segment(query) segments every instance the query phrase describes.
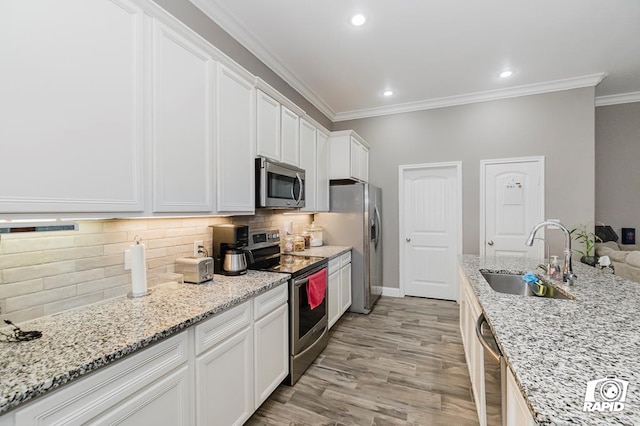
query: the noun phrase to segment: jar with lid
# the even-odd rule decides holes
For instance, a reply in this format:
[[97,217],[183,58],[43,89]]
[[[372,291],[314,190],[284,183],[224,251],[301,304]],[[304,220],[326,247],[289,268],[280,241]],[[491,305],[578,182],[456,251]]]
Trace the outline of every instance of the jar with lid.
[[305,245],[305,249],[309,249],[311,246],[311,235],[309,231],[305,230],[301,234],[304,240]]
[[294,251],[304,251],[305,247],[305,242],[304,238],[300,235],[297,235],[294,239]]
[[323,246],[323,230],[321,226],[315,224],[315,220],[310,226],[306,228],[306,231],[310,233],[311,239],[310,246],[312,247]]

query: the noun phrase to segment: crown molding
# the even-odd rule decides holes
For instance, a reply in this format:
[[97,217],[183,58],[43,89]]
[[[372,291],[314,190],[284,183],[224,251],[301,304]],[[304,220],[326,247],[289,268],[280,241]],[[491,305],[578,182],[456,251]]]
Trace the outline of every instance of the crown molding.
[[188,0],[203,12],[212,20],[254,55],[288,84],[310,102],[321,112],[331,120],[336,116],[335,111],[294,73],[287,68],[278,57],[265,48],[261,42],[250,34],[251,33],[222,6],[216,0]]
[[636,92],[632,92],[620,94],[612,95],[600,96],[595,98],[595,105],[596,107],[612,105],[629,103],[640,102],[640,91]]
[[606,72],[584,76],[508,88],[433,99],[368,109],[350,111],[336,114],[334,120],[336,122],[385,115],[448,107],[495,100],[567,90],[579,88],[597,86],[606,76]]

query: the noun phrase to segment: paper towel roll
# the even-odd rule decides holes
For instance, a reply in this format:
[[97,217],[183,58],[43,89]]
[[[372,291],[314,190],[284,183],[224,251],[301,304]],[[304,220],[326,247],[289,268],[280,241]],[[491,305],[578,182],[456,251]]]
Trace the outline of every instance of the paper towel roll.
[[145,248],[144,244],[135,244],[130,247],[131,257],[131,266],[132,288],[132,296],[137,297],[145,295],[147,292],[146,265],[146,261]]

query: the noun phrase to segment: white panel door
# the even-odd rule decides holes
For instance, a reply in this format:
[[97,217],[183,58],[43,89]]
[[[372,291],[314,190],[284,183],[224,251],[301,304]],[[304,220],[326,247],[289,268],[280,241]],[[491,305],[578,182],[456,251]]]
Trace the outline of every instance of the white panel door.
[[[539,258],[544,257],[544,246],[541,242],[529,247],[524,244],[531,229],[544,219],[544,163],[542,157],[517,159],[489,160],[481,160],[481,220],[485,219],[481,225],[480,251],[482,255],[493,256],[509,256]],[[538,236],[544,237],[543,233]]]
[[153,176],[154,212],[209,212],[213,210],[213,156],[214,84],[215,63],[211,57],[192,42],[154,20],[153,60]]
[[125,0],[0,1],[0,139],[2,146],[0,209],[1,213],[70,212],[140,212],[144,210],[143,189],[143,125],[142,121],[143,59],[143,12],[135,5]]
[[255,120],[255,90],[253,83],[227,68],[219,64],[217,74],[217,115],[216,160],[217,202],[218,212],[255,212],[254,180]]
[[458,292],[457,275],[457,255],[461,253],[461,165],[457,163],[440,165],[401,166],[401,189],[400,193],[401,213],[401,274],[401,294],[451,300],[456,300]]
[[316,162],[317,158],[316,141],[316,129],[314,125],[303,119],[300,122],[300,168],[305,169],[305,207],[300,211],[305,211],[312,212],[316,211],[317,179],[317,173]]

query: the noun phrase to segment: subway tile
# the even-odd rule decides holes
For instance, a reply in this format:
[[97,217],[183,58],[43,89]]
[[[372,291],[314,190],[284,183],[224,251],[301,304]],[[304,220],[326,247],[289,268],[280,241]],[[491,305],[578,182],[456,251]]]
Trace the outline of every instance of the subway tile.
[[4,254],[0,255],[0,269],[12,268],[31,265],[38,264],[43,262],[44,251],[37,251],[35,252],[30,252],[10,254]]
[[24,295],[31,294],[40,291],[44,289],[43,278],[39,278],[37,279],[7,284],[0,284],[0,299],[4,299]]
[[167,250],[166,246],[161,248],[151,249],[146,249],[145,253],[147,260],[156,258],[165,257],[167,256]]
[[43,305],[45,315],[50,315],[62,312],[67,310],[94,303],[104,300],[104,296],[102,291],[95,293],[73,297]]
[[182,222],[182,218],[165,218],[161,219],[148,219],[147,229],[163,229],[177,227],[181,227]]
[[118,264],[120,265],[115,265],[107,267],[104,268],[104,277],[110,277],[118,275],[128,275],[129,273],[128,271],[124,269],[124,264]]
[[85,270],[93,269],[121,264],[124,264],[124,258],[123,254],[114,254],[116,255],[101,256],[92,258],[80,259],[75,262],[77,272]]
[[21,325],[21,323],[35,319],[44,316],[44,310],[43,306],[37,306],[35,307],[26,309],[12,312],[7,312],[6,313],[4,309],[0,315],[0,321],[9,320],[16,324]]
[[29,280],[39,278],[48,277],[75,271],[75,261],[63,261],[65,262],[60,262],[13,268],[6,269],[2,271],[3,283],[9,283]]
[[76,296],[76,286],[68,286],[54,289],[46,290],[31,294],[9,298],[5,300],[6,313],[9,313],[39,306],[42,306],[49,303]]
[[130,220],[115,219],[113,220],[108,220],[103,223],[103,232],[108,233],[112,232],[127,231],[139,231],[148,229],[147,220],[138,220],[134,219]]
[[82,271],[74,272],[52,276],[44,278],[44,289],[50,289],[57,288],[77,284],[83,282],[104,278],[105,274],[105,270],[101,268]]
[[103,232],[103,220],[88,220],[86,221],[82,221],[78,222],[79,228],[77,232],[84,234],[97,234]]
[[129,231],[127,234],[127,241],[129,241],[133,244],[138,239],[135,237],[139,237],[143,242],[147,242],[150,240],[154,240],[167,238],[167,229],[150,229],[152,230],[136,231]]
[[133,245],[134,244],[127,242],[123,242],[125,243],[108,244],[104,245],[104,255],[109,255],[120,254],[124,256],[123,253]]
[[45,251],[42,257],[42,263],[50,263],[68,260],[78,259],[101,256],[103,255],[103,246],[88,246],[88,247],[51,250]]
[[131,293],[131,287],[128,283],[127,285],[119,286],[107,289],[104,290],[104,300],[111,299],[126,296],[130,291]]
[[7,254],[12,253],[30,252],[63,248],[74,247],[74,236],[69,235],[67,236],[59,236],[35,238],[6,239],[3,243],[3,253]]
[[77,295],[82,295],[96,292],[128,284],[128,276],[116,276],[77,284]]
[[198,233],[198,228],[194,226],[194,227],[172,228],[166,230],[166,237],[175,237],[191,235],[197,235]]
[[167,238],[159,240],[151,240],[145,243],[146,247],[152,249],[152,248],[167,247],[185,244],[182,237],[174,237],[172,238]]
[[77,235],[75,238],[75,247],[92,246],[119,243],[123,243],[127,241],[127,232],[121,231],[123,232],[116,232],[96,234]]

